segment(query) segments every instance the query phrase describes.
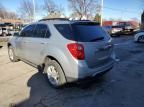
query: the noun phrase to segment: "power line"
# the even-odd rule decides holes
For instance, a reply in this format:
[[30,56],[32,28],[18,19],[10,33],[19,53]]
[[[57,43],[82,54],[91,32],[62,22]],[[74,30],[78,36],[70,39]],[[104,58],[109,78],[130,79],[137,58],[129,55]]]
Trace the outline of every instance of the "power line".
[[107,7],[104,6],[103,8],[113,11],[117,11],[116,12],[118,11],[122,13],[133,14],[137,14],[141,15],[142,13],[142,11],[137,12],[139,11],[133,11],[129,10],[119,9],[115,8]]
[[128,12],[133,13],[137,13],[137,11],[132,11],[121,9],[113,8],[104,6],[104,8],[109,9],[115,11],[127,12],[130,13]]
[[102,27],[103,17],[103,5],[104,1],[102,0],[101,1],[101,16],[100,21]]

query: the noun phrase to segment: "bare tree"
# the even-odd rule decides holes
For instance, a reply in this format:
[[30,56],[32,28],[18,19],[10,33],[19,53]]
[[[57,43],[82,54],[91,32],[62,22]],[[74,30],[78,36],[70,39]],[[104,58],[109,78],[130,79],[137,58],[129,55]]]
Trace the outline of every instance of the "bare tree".
[[18,15],[14,12],[8,12],[8,19],[18,19]]
[[97,1],[98,0],[68,0],[70,5],[70,9],[71,7],[73,11],[73,13],[77,13],[79,15],[79,19],[83,19],[81,18],[86,17],[86,19],[88,19],[93,16],[94,17],[95,16],[97,11],[100,7]]
[[0,5],[0,18],[5,19],[17,19],[18,17],[18,16],[15,12],[11,12],[6,9],[1,3]]
[[47,11],[49,13],[54,13],[52,12],[58,11],[58,9],[55,3],[51,0],[44,0],[44,7],[43,7],[45,11]]
[[1,4],[0,5],[0,16],[2,19],[6,18],[6,11],[5,7]]
[[64,11],[63,13],[64,9],[61,5],[59,5],[55,4],[55,2],[51,0],[44,0],[44,4],[43,8],[46,12],[48,17],[61,17],[59,16],[64,15]]
[[[32,22],[34,19],[34,6],[32,0],[22,0],[20,4],[19,10],[21,14],[21,18],[22,16],[23,18],[28,20]],[[37,9],[37,8],[36,7],[36,9]]]

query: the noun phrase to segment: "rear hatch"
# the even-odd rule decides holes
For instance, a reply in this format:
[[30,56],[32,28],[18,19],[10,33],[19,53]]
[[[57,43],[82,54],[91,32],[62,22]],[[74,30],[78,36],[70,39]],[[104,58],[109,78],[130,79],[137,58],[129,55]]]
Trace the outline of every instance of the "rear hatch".
[[[90,68],[102,66],[107,63],[111,60],[111,55],[113,50],[112,45],[109,41],[111,39],[107,32],[102,29],[97,23],[91,22],[81,22],[79,23],[73,23],[70,25],[56,25],[56,27],[61,34],[68,39],[77,41],[78,44],[82,44],[84,48],[84,52],[85,56],[84,60],[85,60],[87,64]],[[61,26],[65,27],[65,31],[61,31],[62,27],[60,30],[59,27]]]

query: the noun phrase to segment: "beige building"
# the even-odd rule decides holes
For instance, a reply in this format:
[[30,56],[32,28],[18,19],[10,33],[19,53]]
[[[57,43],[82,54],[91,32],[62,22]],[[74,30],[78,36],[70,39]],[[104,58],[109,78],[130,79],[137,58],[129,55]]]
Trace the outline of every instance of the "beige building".
[[0,19],[0,23],[6,23],[19,24],[23,24],[25,22],[23,20],[17,19]]
[[19,19],[0,19],[0,27],[3,27],[11,29],[21,29],[22,24],[23,26],[24,21]]

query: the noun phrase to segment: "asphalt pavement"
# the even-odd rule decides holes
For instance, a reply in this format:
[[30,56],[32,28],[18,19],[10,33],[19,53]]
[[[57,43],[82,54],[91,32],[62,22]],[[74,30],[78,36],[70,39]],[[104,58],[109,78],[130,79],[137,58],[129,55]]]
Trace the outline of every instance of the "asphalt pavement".
[[123,36],[114,38],[113,39],[115,46],[115,50],[118,60],[115,64],[113,69],[104,76],[88,82],[84,82],[80,84],[75,83],[69,84],[61,89],[55,89],[51,88],[47,82],[46,78],[36,69],[20,61],[20,62],[13,63],[9,61],[7,51],[6,44],[0,49],[0,107],[143,107],[144,105],[144,44],[140,43],[135,43],[133,40],[133,36]]

